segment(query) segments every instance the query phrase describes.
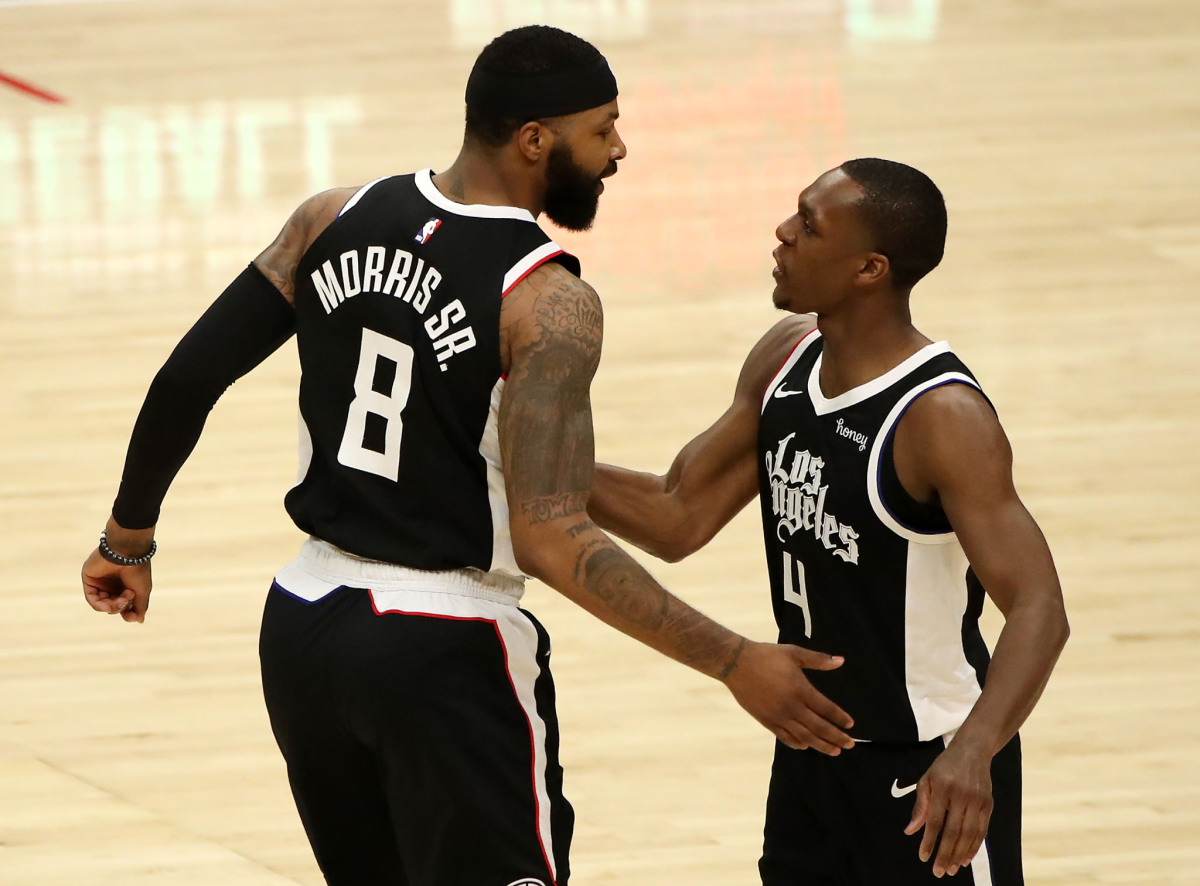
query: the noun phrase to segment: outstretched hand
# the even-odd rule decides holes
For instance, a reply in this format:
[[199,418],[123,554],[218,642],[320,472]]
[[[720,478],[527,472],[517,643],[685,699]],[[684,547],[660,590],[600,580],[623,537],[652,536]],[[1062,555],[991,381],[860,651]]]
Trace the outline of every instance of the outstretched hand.
[[918,855],[922,861],[930,861],[936,845],[938,851],[932,867],[935,876],[953,875],[971,862],[986,836],[993,807],[991,775],[991,755],[965,742],[953,742],[934,762],[918,783],[913,816],[904,833],[911,835],[925,827]]
[[803,669],[832,670],[842,665],[843,659],[791,645],[748,642],[737,662],[737,667],[723,680],[740,705],[787,746],[796,749],[812,748],[832,756],[840,754],[841,750],[854,747],[854,740],[844,731],[854,726],[851,717],[813,687]]
[[148,604],[152,584],[150,563],[134,566],[121,566],[108,562],[96,549],[86,560],[82,569],[82,579],[85,598],[90,606],[97,611],[120,615],[127,622],[143,622]]

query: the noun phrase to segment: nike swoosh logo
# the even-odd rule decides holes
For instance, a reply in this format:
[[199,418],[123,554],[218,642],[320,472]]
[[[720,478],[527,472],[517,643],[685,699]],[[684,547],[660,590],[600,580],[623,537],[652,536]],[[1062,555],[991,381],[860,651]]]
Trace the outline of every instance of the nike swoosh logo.
[[776,389],[773,395],[774,398],[786,398],[784,397],[799,395],[803,393],[802,391],[787,391],[782,384],[780,387]]
[[893,784],[891,788],[892,797],[899,798],[916,791],[917,787],[916,783],[904,788],[900,788],[898,784],[898,780],[894,780]]

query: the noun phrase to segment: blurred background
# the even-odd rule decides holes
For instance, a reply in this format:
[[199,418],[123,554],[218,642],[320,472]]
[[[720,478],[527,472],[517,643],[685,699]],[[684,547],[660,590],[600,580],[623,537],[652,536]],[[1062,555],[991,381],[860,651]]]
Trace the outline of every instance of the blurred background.
[[[0,1],[0,602],[0,884],[319,884],[261,703],[255,640],[266,587],[302,542],[280,504],[295,475],[297,362],[291,344],[227,393],[162,509],[154,602],[144,626],[105,619],[84,606],[77,572],[109,514],[132,424],[151,377],[180,336],[311,192],[451,163],[461,140],[464,82],[478,49],[504,29],[533,22],[560,25],[598,43],[617,73],[627,158],[605,192],[594,232],[551,234],[576,254],[606,303],[606,353],[594,390],[598,459],[658,472],[727,406],[742,359],[777,316],[770,304],[773,231],[814,176],[856,155],[900,159],[929,173],[946,194],[951,226],[945,263],[914,291],[914,321],[931,339],[949,339],[994,400],[1014,445],[1018,487],[1056,552],[1074,632],[1059,669],[1024,732],[1026,870],[1029,884],[1200,884],[1200,294],[1200,5],[1193,0],[312,0]],[[573,883],[754,884],[772,741],[717,684],[658,657],[533,582],[524,601],[554,636],[567,794],[577,809]],[[675,566],[646,562],[670,588],[730,626],[761,640],[773,636],[758,514],[751,506],[705,550]]]

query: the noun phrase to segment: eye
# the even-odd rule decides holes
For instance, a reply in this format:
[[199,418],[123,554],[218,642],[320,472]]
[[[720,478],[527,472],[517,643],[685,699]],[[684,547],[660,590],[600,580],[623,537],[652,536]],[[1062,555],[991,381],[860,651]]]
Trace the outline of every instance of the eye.
[[813,234],[814,232],[807,217],[803,218],[803,229],[806,234]]

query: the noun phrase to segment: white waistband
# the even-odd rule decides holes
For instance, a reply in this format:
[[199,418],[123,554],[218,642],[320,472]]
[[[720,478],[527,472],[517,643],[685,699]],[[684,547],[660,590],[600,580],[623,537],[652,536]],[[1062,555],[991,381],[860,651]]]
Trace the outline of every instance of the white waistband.
[[346,586],[382,590],[411,590],[434,591],[516,605],[524,594],[524,580],[501,574],[470,568],[446,571],[428,571],[357,557],[319,539],[311,538],[305,542],[297,559],[276,574],[276,582],[286,590],[307,600],[318,599],[338,587]]

